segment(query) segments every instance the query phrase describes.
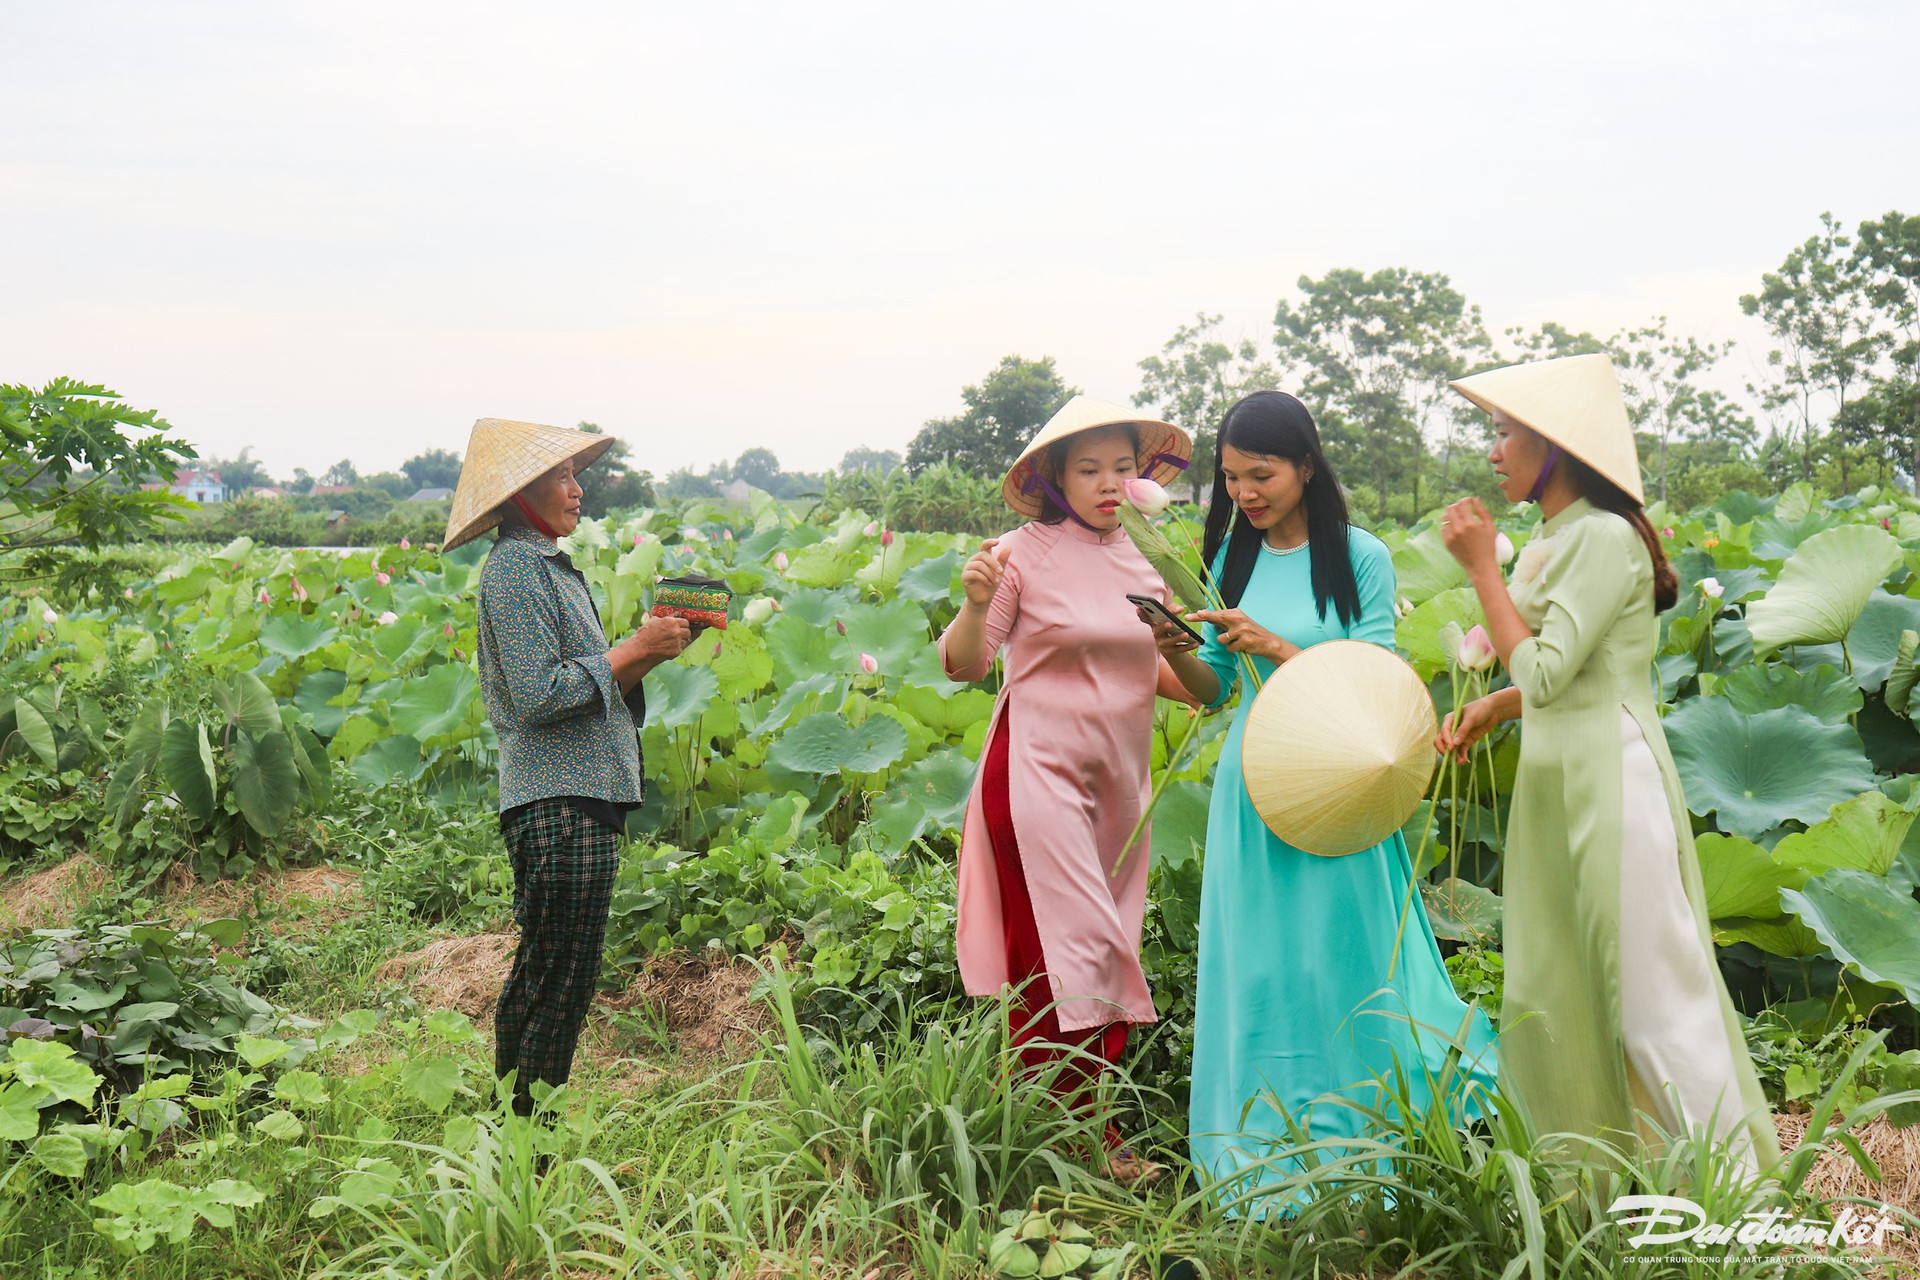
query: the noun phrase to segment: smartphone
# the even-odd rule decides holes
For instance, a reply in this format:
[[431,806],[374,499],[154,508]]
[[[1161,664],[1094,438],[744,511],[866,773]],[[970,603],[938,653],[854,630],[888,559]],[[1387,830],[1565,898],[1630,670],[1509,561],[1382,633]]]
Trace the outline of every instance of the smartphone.
[[1203,643],[1203,637],[1189,625],[1169,610],[1156,598],[1128,593],[1126,598],[1129,602],[1142,609],[1154,617],[1172,624],[1198,644]]

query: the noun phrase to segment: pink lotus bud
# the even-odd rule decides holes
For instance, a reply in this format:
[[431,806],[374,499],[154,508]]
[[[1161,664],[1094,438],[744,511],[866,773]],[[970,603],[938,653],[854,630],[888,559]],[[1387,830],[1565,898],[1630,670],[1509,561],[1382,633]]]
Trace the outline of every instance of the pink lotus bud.
[[1675,531],[1670,527],[1662,529],[1662,535],[1665,540],[1672,540],[1675,536]]
[[885,529],[881,535],[880,539],[882,547],[889,547],[895,542],[895,535],[891,529]]
[[1467,671],[1479,671],[1490,667],[1497,655],[1484,626],[1476,624],[1463,637],[1458,650],[1457,659],[1460,666]]
[[723,539],[730,542],[734,540],[734,535],[730,529],[724,529],[722,535]]
[[790,562],[788,555],[783,551],[776,553],[773,562],[776,570],[783,573],[788,569]]
[[464,661],[464,656],[461,650],[457,647],[452,650],[452,656],[455,661]]
[[297,577],[290,577],[290,586],[293,597],[299,601],[306,602],[309,598],[306,590],[298,581]]
[[682,533],[683,540],[692,541],[703,540],[704,536],[701,531],[693,527],[690,526],[683,528]]
[[1151,479],[1136,477],[1127,481],[1125,487],[1128,501],[1145,516],[1153,517],[1164,513],[1170,505],[1171,499],[1164,487]]
[[58,616],[56,612],[50,608],[43,610],[42,619],[48,625],[55,625],[58,621]]
[[1395,603],[1394,612],[1396,619],[1403,617],[1414,608],[1410,599],[1404,596],[1399,596]]
[[868,675],[875,675],[878,670],[878,662],[871,654],[863,653],[859,655],[859,665],[862,672]]
[[263,605],[271,604],[269,592],[263,587],[258,596],[258,602]]
[[838,634],[844,636],[848,633],[843,621],[836,620],[835,626]]
[[863,536],[872,537],[876,535],[879,531],[879,526],[877,522],[869,522],[863,529]]
[[444,625],[443,633],[446,638],[453,638],[456,634],[456,630],[450,622]]
[[640,546],[645,540],[645,534],[641,531],[636,531],[632,537],[631,545],[634,547]]
[[378,553],[376,550],[370,559],[371,568],[377,572],[379,570],[378,561]]
[[375,576],[375,580],[379,585],[384,586],[389,585],[391,580],[389,575],[384,572],[378,572]]
[[1890,517],[1883,517],[1881,521],[1883,528],[1890,531],[1891,526],[1890,523]]
[[1515,548],[1511,539],[1503,532],[1496,532],[1495,549],[1497,562],[1502,565],[1510,564],[1515,555]]
[[403,551],[410,550],[411,546],[410,542],[407,538],[403,537],[399,545]]
[[134,593],[133,588],[129,587],[124,590],[124,597],[128,600],[132,600],[134,597]]
[[717,658],[721,655],[723,648],[723,642],[717,640],[712,648],[711,655],[712,658]]
[[1699,580],[1698,587],[1703,596],[1709,599],[1716,600],[1722,599],[1724,595],[1724,587],[1717,578],[1709,576]]
[[393,611],[389,610],[381,613],[376,620],[378,625],[388,625],[397,621],[397,614]]

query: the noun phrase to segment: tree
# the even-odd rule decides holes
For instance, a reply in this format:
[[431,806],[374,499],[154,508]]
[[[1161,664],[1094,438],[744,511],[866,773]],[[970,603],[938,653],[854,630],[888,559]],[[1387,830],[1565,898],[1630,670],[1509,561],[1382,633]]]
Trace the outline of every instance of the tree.
[[[60,546],[78,546],[92,552],[109,543],[136,540],[156,532],[164,519],[181,519],[187,503],[164,490],[141,490],[142,483],[171,480],[179,465],[198,456],[184,440],[164,434],[173,429],[152,410],[132,411],[112,390],[62,377],[37,391],[26,385],[0,385],[0,549],[45,552]],[[43,555],[32,555],[6,570],[10,578],[38,577],[54,567]]]
[[1052,356],[1033,361],[1009,354],[978,384],[961,389],[966,411],[954,418],[929,420],[909,445],[905,466],[911,474],[933,463],[946,461],[978,475],[998,477],[1011,467],[1030,438],[1060,406],[1079,391],[1062,383]]
[[1297,284],[1304,296],[1297,307],[1283,299],[1275,309],[1275,344],[1283,363],[1300,381],[1303,398],[1320,406],[1323,437],[1338,451],[1362,463],[1378,498],[1380,519],[1386,517],[1388,496],[1396,485],[1410,489],[1417,513],[1426,458],[1425,436],[1436,423],[1451,435],[1456,421],[1447,384],[1492,350],[1477,307],[1470,306],[1445,275],[1391,267],[1367,275],[1355,269],[1336,269],[1317,281],[1302,275]]
[[1858,229],[1855,250],[1856,265],[1867,272],[1867,293],[1878,315],[1883,349],[1890,362],[1889,376],[1871,393],[1878,401],[1869,417],[1888,448],[1900,447],[1909,470],[1915,495],[1920,497],[1920,215],[1905,215],[1891,211],[1881,220],[1863,222]]
[[862,445],[844,454],[838,468],[839,474],[852,474],[869,471],[885,474],[902,467],[902,455],[894,450],[875,450]]
[[778,486],[781,470],[779,460],[773,452],[765,448],[752,448],[743,452],[732,466],[732,478],[770,493]]
[[359,476],[356,468],[350,460],[342,459],[330,467],[321,477],[319,483],[328,486],[353,486],[359,484]]
[[691,467],[682,467],[669,472],[663,480],[659,491],[662,498],[668,501],[680,501],[719,497],[719,486],[711,476],[698,474]]
[[457,488],[462,468],[461,456],[457,452],[442,448],[436,448],[417,455],[403,462],[400,469],[415,490],[426,488]]
[[263,464],[251,457],[251,446],[245,446],[235,458],[225,460],[210,458],[205,462],[206,469],[218,474],[229,496],[237,497],[252,489],[273,486],[275,483]]
[[1637,432],[1651,435],[1656,441],[1660,500],[1668,499],[1668,448],[1673,439],[1722,439],[1743,449],[1753,444],[1756,429],[1750,417],[1724,394],[1698,386],[1692,379],[1720,361],[1732,348],[1733,343],[1702,343],[1690,336],[1674,337],[1667,333],[1667,318],[1661,315],[1643,327],[1614,334],[1608,345],[1618,370],[1632,425]]
[[1785,410],[1790,414],[1784,434],[1799,437],[1803,478],[1812,479],[1817,420],[1816,406],[1826,397],[1833,398],[1835,416],[1845,411],[1849,391],[1871,367],[1883,339],[1872,330],[1866,276],[1857,257],[1848,252],[1851,242],[1829,212],[1821,214],[1821,231],[1788,253],[1778,272],[1763,275],[1760,292],[1739,298],[1744,313],[1763,319],[1781,346],[1768,353],[1768,367],[1775,372],[1773,381],[1764,387],[1749,387],[1769,412]]
[[[656,500],[651,471],[633,471],[627,464],[629,449],[625,439],[617,439],[592,465],[577,473],[576,479],[582,490],[581,508],[583,516],[603,518],[616,511],[655,505]],[[582,421],[578,425],[578,430],[597,435],[605,434],[597,424]]]
[[288,489],[294,494],[305,495],[310,493],[316,482],[313,476],[304,468],[296,467],[293,473],[293,479]]
[[1255,344],[1250,338],[1233,345],[1209,335],[1222,323],[1223,316],[1199,313],[1192,324],[1180,325],[1158,354],[1138,362],[1143,375],[1141,389],[1131,398],[1137,407],[1151,406],[1161,419],[1187,428],[1193,440],[1193,457],[1186,475],[1197,503],[1203,486],[1210,483],[1215,467],[1215,436],[1227,409],[1247,392],[1271,386],[1275,379],[1274,369],[1259,358]]

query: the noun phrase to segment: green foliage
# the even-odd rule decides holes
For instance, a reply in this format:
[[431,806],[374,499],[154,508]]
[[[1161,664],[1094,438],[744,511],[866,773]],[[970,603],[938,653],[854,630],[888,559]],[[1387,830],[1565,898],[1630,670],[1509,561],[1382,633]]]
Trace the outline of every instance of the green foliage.
[[964,387],[960,393],[967,409],[958,417],[929,420],[909,445],[905,466],[913,474],[941,461],[998,483],[1039,427],[1079,390],[1063,382],[1051,356],[1035,361],[1008,354],[979,384]]

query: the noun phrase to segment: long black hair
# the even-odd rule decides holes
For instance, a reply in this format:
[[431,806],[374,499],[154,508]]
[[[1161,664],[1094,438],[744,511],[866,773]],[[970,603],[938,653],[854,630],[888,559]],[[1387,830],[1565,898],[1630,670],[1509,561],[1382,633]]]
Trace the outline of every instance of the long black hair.
[[[1043,475],[1064,495],[1065,471],[1070,450],[1076,441],[1087,435],[1095,433],[1120,432],[1130,440],[1136,459],[1141,450],[1141,439],[1138,425],[1131,423],[1118,423],[1073,433],[1049,445],[1043,457],[1035,460],[1036,467],[1044,462]],[[1067,518],[1068,512],[1042,490],[1042,510],[1038,520],[1044,524],[1060,524]]]
[[1665,555],[1662,544],[1641,504],[1623,489],[1572,454],[1563,454],[1562,465],[1568,465],[1578,490],[1595,507],[1621,516],[1633,526],[1648,549],[1653,569],[1655,610],[1658,614],[1672,608],[1678,601],[1678,587],[1676,575]]
[[1324,622],[1331,602],[1342,626],[1350,626],[1360,615],[1359,594],[1349,552],[1349,515],[1344,495],[1323,451],[1312,415],[1296,397],[1280,391],[1256,391],[1230,406],[1218,427],[1215,470],[1202,550],[1210,576],[1222,543],[1228,548],[1216,585],[1227,608],[1236,608],[1257,563],[1264,534],[1252,526],[1228,495],[1221,455],[1229,446],[1246,454],[1283,459],[1309,471],[1302,498],[1308,525],[1311,583],[1319,615]]

